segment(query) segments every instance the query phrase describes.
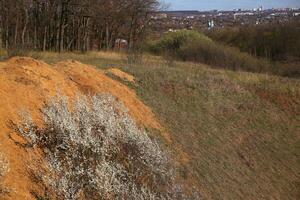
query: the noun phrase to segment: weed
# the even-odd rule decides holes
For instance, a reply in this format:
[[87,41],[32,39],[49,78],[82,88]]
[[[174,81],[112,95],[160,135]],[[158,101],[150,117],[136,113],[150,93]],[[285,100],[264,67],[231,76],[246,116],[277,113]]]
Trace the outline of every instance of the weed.
[[2,180],[5,175],[9,170],[9,165],[7,160],[1,152],[0,155],[0,195],[1,195],[5,194],[9,192],[7,188],[2,185],[2,181],[4,180]]

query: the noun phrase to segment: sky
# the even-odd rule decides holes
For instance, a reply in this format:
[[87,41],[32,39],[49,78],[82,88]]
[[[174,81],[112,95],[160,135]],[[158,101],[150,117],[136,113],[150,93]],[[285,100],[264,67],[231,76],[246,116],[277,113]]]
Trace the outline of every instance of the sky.
[[256,8],[262,6],[265,8],[282,8],[289,7],[293,8],[296,7],[300,8],[300,0],[163,0],[166,4],[170,4],[169,10],[215,10],[213,9],[222,10],[227,10],[240,9],[238,8],[245,9],[251,9]]

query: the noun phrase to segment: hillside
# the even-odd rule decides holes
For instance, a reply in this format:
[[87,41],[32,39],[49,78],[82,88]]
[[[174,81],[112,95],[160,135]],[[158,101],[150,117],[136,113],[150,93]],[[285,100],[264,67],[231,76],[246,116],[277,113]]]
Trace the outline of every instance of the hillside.
[[[53,63],[70,58],[79,60],[84,63],[92,64],[102,69],[115,67],[135,76],[135,85],[126,81],[122,82],[135,90],[137,94],[153,111],[163,126],[165,126],[176,144],[175,148],[183,149],[185,153],[182,158],[181,176],[185,178],[188,183],[193,183],[197,185],[205,199],[297,199],[299,184],[299,133],[298,129],[300,109],[300,79],[286,78],[254,73],[236,72],[228,70],[215,70],[206,65],[180,62],[169,63],[158,57],[144,56],[143,63],[129,65],[125,56],[112,53],[91,53],[82,55],[74,54],[40,54],[33,53],[32,55],[48,62]],[[123,81],[118,77],[111,75],[115,80]]]
[[[36,165],[41,167],[42,154],[40,151],[27,149],[19,145],[25,142],[18,134],[16,134],[10,125],[10,121],[15,122],[19,120],[19,113],[25,110],[33,114],[34,120],[41,122],[39,110],[49,98],[59,93],[67,96],[72,99],[76,94],[84,94],[91,95],[97,93],[107,93],[113,95],[127,107],[131,116],[137,121],[139,125],[151,129],[163,130],[151,110],[138,99],[134,91],[106,76],[103,71],[98,70],[91,66],[85,65],[75,61],[68,61],[57,63],[54,67],[43,62],[28,58],[15,57],[5,62],[0,62],[0,93],[1,97],[0,102],[0,152],[2,157],[4,157],[8,164],[8,171],[5,175],[3,181],[0,185],[0,199],[34,199],[31,193],[42,188],[35,183],[29,172],[30,167]],[[168,135],[164,134],[165,139],[169,140]]]
[[[117,96],[129,109],[132,116],[139,122],[150,129],[156,129],[161,130],[163,140],[174,153],[179,155],[179,171],[187,186],[193,186],[200,191],[204,199],[297,199],[299,195],[299,143],[300,83],[299,79],[285,78],[261,74],[211,69],[208,65],[179,62],[168,63],[159,57],[145,56],[142,63],[128,64],[126,57],[121,54],[111,53],[95,53],[79,54],[65,53],[60,55],[52,53],[32,53],[31,56],[43,60],[48,64],[39,61],[17,58],[1,64],[0,80],[1,90],[1,96],[8,96],[1,103],[1,126],[1,148],[10,160],[12,166],[4,183],[18,189],[19,198],[25,198],[31,185],[25,175],[24,166],[28,157],[28,153],[19,149],[8,136],[10,132],[5,123],[7,119],[14,118],[17,110],[24,107],[36,110],[49,95],[53,95],[57,92],[56,83],[63,85],[62,92],[71,96],[78,91],[83,93],[104,92],[109,92]],[[132,75],[128,80],[114,71],[105,69],[117,68]],[[100,71],[77,62],[60,62],[69,59],[77,60],[83,63],[96,66]],[[14,182],[14,176],[24,177]],[[36,73],[41,74],[35,79]],[[130,81],[134,76],[134,82]]]

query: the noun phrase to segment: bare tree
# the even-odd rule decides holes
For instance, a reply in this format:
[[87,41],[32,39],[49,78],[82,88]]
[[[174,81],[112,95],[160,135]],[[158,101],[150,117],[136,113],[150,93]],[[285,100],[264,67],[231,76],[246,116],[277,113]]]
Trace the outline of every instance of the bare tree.
[[159,5],[158,0],[57,0],[0,0],[0,24],[1,44],[3,48],[26,48],[47,51],[45,50],[56,51],[87,51],[93,48],[100,49],[110,49],[114,48],[115,41],[119,38],[127,39],[129,43],[129,48],[134,47],[137,42],[143,38],[143,34],[148,26],[149,13],[157,10]]

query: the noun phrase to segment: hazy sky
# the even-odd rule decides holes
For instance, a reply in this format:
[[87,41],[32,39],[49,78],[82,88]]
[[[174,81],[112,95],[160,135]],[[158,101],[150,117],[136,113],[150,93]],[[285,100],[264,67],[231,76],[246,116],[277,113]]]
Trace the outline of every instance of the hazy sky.
[[172,4],[171,5],[169,9],[172,10],[211,10],[215,9],[222,10],[231,10],[240,8],[244,9],[249,8],[254,8],[258,7],[262,5],[265,8],[269,8],[296,7],[300,7],[300,0],[163,0],[163,2],[168,3]]

